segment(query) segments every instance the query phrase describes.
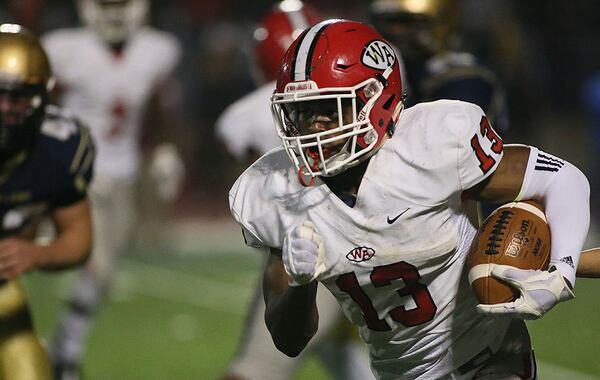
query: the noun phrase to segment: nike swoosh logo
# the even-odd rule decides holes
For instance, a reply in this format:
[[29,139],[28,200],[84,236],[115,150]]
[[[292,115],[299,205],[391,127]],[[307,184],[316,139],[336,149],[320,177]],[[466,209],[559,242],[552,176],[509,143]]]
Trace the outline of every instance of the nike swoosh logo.
[[392,224],[405,213],[411,208],[408,208],[406,209],[394,218],[392,220],[388,215],[387,222],[388,224]]

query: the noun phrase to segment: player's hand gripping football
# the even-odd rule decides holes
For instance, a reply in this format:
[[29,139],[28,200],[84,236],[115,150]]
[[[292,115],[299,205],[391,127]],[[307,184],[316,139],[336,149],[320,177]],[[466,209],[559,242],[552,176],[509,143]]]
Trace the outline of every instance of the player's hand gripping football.
[[567,283],[556,267],[551,267],[548,271],[538,270],[524,270],[504,265],[490,264],[493,265],[491,275],[496,278],[507,282],[520,291],[520,297],[512,302],[491,305],[481,304],[477,306],[478,311],[484,313],[502,315],[523,319],[537,319],[547,312],[560,302],[569,300],[574,298],[574,295]]
[[287,234],[284,240],[282,252],[282,258],[285,270],[289,277],[289,286],[300,286],[308,284],[318,278],[326,269],[324,245],[321,237],[312,222],[306,221],[301,225],[294,228]]

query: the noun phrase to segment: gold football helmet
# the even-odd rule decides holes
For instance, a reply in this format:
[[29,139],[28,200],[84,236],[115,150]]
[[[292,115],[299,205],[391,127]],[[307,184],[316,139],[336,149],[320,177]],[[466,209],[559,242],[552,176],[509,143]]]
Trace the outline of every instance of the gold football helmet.
[[415,53],[414,49],[421,53],[432,54],[446,48],[458,30],[459,22],[459,5],[457,0],[374,0],[371,4],[370,9],[374,24],[383,35],[394,43],[398,45],[403,55],[410,55]]
[[54,83],[49,63],[48,58],[37,37],[31,32],[19,25],[13,24],[1,24],[0,29],[0,159],[4,160],[18,152],[28,149],[32,145],[36,134],[43,120],[48,99],[48,94]]

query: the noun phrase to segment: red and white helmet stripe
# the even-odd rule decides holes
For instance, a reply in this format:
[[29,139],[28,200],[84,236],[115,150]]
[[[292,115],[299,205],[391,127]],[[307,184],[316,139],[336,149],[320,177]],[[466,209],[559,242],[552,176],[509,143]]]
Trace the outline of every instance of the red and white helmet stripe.
[[310,72],[311,62],[315,46],[322,32],[332,23],[337,20],[326,20],[315,25],[305,33],[298,47],[293,64],[294,81],[305,81],[310,79]]

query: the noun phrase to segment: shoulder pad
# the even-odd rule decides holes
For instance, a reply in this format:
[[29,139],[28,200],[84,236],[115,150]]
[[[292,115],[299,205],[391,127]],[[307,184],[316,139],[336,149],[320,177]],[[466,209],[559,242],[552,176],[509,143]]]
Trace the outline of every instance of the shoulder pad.
[[95,158],[95,150],[93,140],[89,131],[74,115],[63,109],[53,106],[48,106],[46,113],[46,118],[40,129],[40,140],[38,143],[47,156],[59,165],[67,169],[70,175],[80,178],[87,183],[91,177],[92,166]]

